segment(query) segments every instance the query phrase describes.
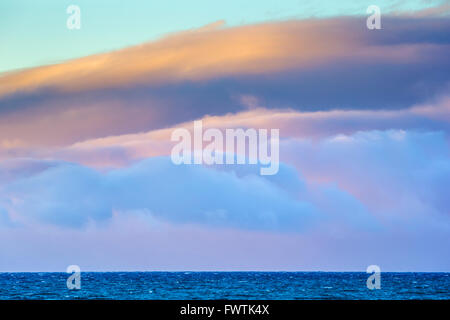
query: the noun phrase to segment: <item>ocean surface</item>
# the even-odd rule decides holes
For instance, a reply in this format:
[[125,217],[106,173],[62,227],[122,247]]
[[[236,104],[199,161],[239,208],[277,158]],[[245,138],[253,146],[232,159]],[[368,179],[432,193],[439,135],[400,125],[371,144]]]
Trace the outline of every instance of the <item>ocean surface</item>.
[[368,274],[355,272],[183,272],[81,272],[81,288],[77,290],[68,290],[66,283],[69,273],[0,273],[0,299],[129,299],[133,300],[148,299],[282,299],[428,299],[450,299],[450,273],[381,273],[381,289],[369,290],[366,285]]

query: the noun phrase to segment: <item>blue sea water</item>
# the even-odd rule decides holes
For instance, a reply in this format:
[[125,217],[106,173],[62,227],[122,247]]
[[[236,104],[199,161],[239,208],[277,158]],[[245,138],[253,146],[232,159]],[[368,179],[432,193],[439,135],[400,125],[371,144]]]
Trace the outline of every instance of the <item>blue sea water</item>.
[[67,290],[66,282],[69,275],[65,273],[0,273],[0,299],[130,299],[134,300],[147,299],[280,299],[286,300],[297,299],[435,299],[450,299],[450,273],[381,273],[381,289],[369,290],[366,285],[368,274],[355,272],[197,272],[86,272],[81,274],[81,290]]

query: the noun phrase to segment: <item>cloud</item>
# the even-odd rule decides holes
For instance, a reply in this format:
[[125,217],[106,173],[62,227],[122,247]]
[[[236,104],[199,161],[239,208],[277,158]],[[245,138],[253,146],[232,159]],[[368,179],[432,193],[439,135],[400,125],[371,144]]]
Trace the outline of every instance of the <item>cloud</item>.
[[[18,167],[27,168],[23,174],[19,169],[15,178],[10,176],[0,191],[5,206],[13,217],[71,226],[83,226],[91,220],[101,222],[110,219],[114,211],[146,210],[155,216],[175,223],[197,223],[215,226],[226,226],[251,229],[299,231],[306,227],[333,222],[344,227],[378,228],[377,224],[393,227],[402,224],[415,226],[418,222],[445,228],[449,227],[448,214],[445,209],[449,206],[444,190],[450,179],[450,155],[448,143],[444,134],[439,132],[413,132],[399,130],[358,132],[349,136],[341,134],[317,140],[293,138],[282,138],[280,159],[283,163],[279,174],[273,177],[262,177],[257,174],[259,168],[251,166],[220,166],[216,168],[196,166],[174,166],[167,157],[152,157],[139,161],[129,161],[116,169],[100,168],[100,170],[62,161],[49,164],[26,163]],[[91,147],[97,148],[94,142]]]
[[[201,119],[204,128],[216,128],[224,131],[228,128],[260,128],[279,129],[281,137],[287,139],[289,138],[319,140],[338,135],[352,135],[361,131],[377,131],[395,130],[418,131],[440,131],[448,135],[448,118],[450,114],[450,99],[446,96],[439,99],[433,104],[418,105],[404,110],[387,111],[383,110],[341,110],[306,112],[301,112],[293,110],[272,110],[260,107],[250,109],[250,110],[222,116],[207,116]],[[180,123],[173,127],[143,133],[113,136],[79,142],[67,147],[51,155],[64,160],[72,160],[96,167],[121,166],[136,160],[159,155],[170,155],[173,144],[171,140],[171,133],[177,128],[186,128],[193,131],[193,122]],[[251,97],[252,104],[257,104],[257,97]]]
[[370,62],[376,59],[379,64],[395,63],[400,64],[421,62],[425,55],[437,50],[442,54],[449,44],[447,28],[449,23],[448,19],[388,17],[383,20],[385,27],[389,32],[371,32],[365,29],[365,18],[340,18],[295,20],[227,28],[216,28],[217,23],[201,28],[173,34],[156,41],[107,53],[94,55],[53,65],[28,69],[16,72],[5,73],[0,79],[0,95],[10,95],[16,92],[53,88],[58,92],[83,91],[104,88],[117,88],[140,84],[148,84],[159,85],[189,80],[194,81],[239,75],[264,74],[296,68],[305,71],[316,66],[345,60],[350,57],[353,61]]
[[369,211],[377,212],[377,216],[383,225],[419,229],[420,224],[427,225],[448,230],[450,223],[448,212],[449,202],[444,190],[450,181],[450,150],[446,135],[441,132],[414,132],[398,130],[360,132],[349,136],[340,135],[313,143],[306,140],[287,140],[279,147],[286,152],[281,158],[288,163],[295,164],[307,181],[319,183],[334,183],[366,205]]
[[71,227],[85,227],[89,222],[104,223],[111,219],[114,212],[144,211],[157,218],[173,223],[204,224],[216,227],[233,227],[254,230],[262,230],[300,232],[321,221],[333,220],[346,225],[371,229],[370,225],[375,223],[362,204],[344,191],[328,186],[307,188],[294,169],[281,165],[280,174],[273,177],[262,177],[257,174],[257,168],[241,166],[226,166],[220,170],[198,166],[174,166],[168,158],[157,157],[148,159],[127,167],[104,172],[69,163],[61,163],[48,167],[30,175],[20,175],[0,188],[0,202],[6,207],[16,223],[27,225],[31,223],[46,223]]
[[437,102],[415,106],[411,109],[412,113],[428,118],[439,121],[444,122],[450,122],[450,96],[446,96],[440,98]]
[[299,231],[313,219],[315,214],[312,206],[287,194],[275,185],[256,176],[238,178],[233,174],[192,166],[174,166],[168,158],[152,158],[133,166],[104,173],[78,165],[64,164],[51,168],[30,177],[19,179],[1,188],[2,196],[10,200],[10,211],[20,218],[24,216],[28,219],[47,222],[59,225],[76,226],[85,225],[89,220],[102,221],[111,218],[114,211],[146,210],[163,219],[177,223],[204,223],[223,227],[232,226],[254,229],[288,229],[292,231]]
[[[216,116],[248,109],[248,104],[241,97],[256,96],[267,109],[288,108],[299,111],[357,110],[380,110],[393,111],[431,102],[434,98],[448,94],[450,67],[447,57],[449,46],[448,19],[430,18],[398,18],[386,17],[383,21],[383,30],[374,32],[365,28],[365,20],[361,18],[317,19],[268,23],[257,25],[186,32],[172,35],[157,41],[122,50],[4,75],[0,79],[0,136],[4,145],[59,146],[93,138],[141,132],[163,128],[209,115]],[[421,126],[421,119],[414,122]]]
[[[282,138],[309,139],[317,141],[338,135],[346,135],[350,136],[361,131],[375,131],[398,130],[424,132],[442,132],[448,136],[450,108],[449,95],[444,95],[424,104],[415,105],[407,109],[395,110],[348,110],[310,111],[298,111],[290,109],[267,109],[259,97],[244,95],[241,100],[246,104],[251,103],[251,108],[237,113],[231,113],[221,116],[206,116],[196,120],[202,120],[204,128],[217,128],[223,131],[228,128],[258,128],[279,129]],[[54,146],[47,147],[15,141],[3,140],[4,147],[0,150],[0,158],[5,160],[12,159],[53,159],[57,161],[69,161],[100,169],[127,166],[134,162],[150,157],[170,155],[174,145],[171,141],[171,133],[177,128],[186,128],[192,131],[193,122],[184,122],[162,129],[132,134],[118,135],[80,141],[70,145],[58,147]],[[5,171],[0,173],[0,179],[9,173]]]
[[[0,162],[0,210],[1,237],[10,241],[0,241],[0,270],[31,270],[18,261],[18,250],[27,256],[27,261],[40,270],[59,270],[75,259],[85,269],[98,270],[173,270],[250,269],[281,270],[362,270],[374,261],[386,270],[448,270],[449,263],[447,239],[450,228],[449,206],[446,188],[450,180],[450,149],[444,132],[388,130],[359,132],[348,135],[342,134],[315,139],[284,136],[281,142],[281,170],[276,176],[262,177],[257,174],[259,168],[248,166],[224,166],[215,168],[196,166],[174,166],[166,157],[153,157],[137,162],[127,159],[116,169],[87,167],[79,164],[45,159],[17,159]],[[87,142],[71,148],[91,148],[92,158],[106,146],[132,148],[150,137],[164,139],[164,130],[140,135],[115,137]],[[248,121],[258,119],[247,113]]]
[[[204,79],[236,73],[263,73],[303,64],[320,61],[329,57],[342,55],[350,47],[355,47],[356,42],[336,27],[350,23],[331,19],[322,21],[302,21],[262,24],[216,30],[209,28],[174,34],[153,43],[149,43],[109,53],[96,55],[71,61],[61,64],[35,68],[15,73],[6,74],[1,82],[0,93],[4,95],[23,90],[34,90],[40,87],[52,87],[67,91],[115,86],[142,82],[161,83],[183,80],[193,80]],[[316,35],[328,29],[337,29],[336,34],[322,33],[326,38],[319,42],[315,41]],[[132,59],[133,64],[126,63]]]

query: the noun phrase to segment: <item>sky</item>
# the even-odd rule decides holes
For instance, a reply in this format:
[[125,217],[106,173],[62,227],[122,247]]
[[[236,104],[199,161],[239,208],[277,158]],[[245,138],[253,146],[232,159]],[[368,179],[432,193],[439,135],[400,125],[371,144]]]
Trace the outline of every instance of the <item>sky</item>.
[[[366,26],[368,1],[338,1],[230,1],[221,6],[210,1],[176,2],[124,1],[39,1],[1,1],[0,6],[0,234],[0,271],[65,271],[68,265],[79,265],[82,271],[209,270],[334,271],[365,271],[368,265],[379,265],[382,271],[450,271],[450,202],[447,191],[450,185],[450,5],[448,1],[379,1],[382,29],[370,31]],[[176,165],[171,162],[172,132],[178,128],[192,129],[194,120],[202,120],[205,129],[255,128],[280,129],[280,171],[274,176],[261,176],[256,165]],[[65,9],[72,3],[81,8],[81,30],[67,30]]]

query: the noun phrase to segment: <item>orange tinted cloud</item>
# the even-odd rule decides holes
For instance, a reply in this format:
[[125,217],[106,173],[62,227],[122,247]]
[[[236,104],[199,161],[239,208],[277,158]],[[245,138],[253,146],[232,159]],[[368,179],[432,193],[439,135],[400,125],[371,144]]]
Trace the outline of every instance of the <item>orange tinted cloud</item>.
[[332,59],[353,56],[386,58],[403,60],[413,57],[415,53],[415,46],[365,46],[364,32],[346,32],[360,25],[362,20],[341,19],[278,22],[229,28],[221,28],[221,24],[208,26],[195,30],[170,35],[160,40],[108,53],[90,56],[54,65],[39,67],[17,72],[4,74],[0,79],[0,96],[19,91],[28,91],[40,88],[53,88],[65,91],[122,86],[128,86],[135,83],[160,84],[183,80],[199,80],[235,74],[258,74],[302,66],[309,66]]

